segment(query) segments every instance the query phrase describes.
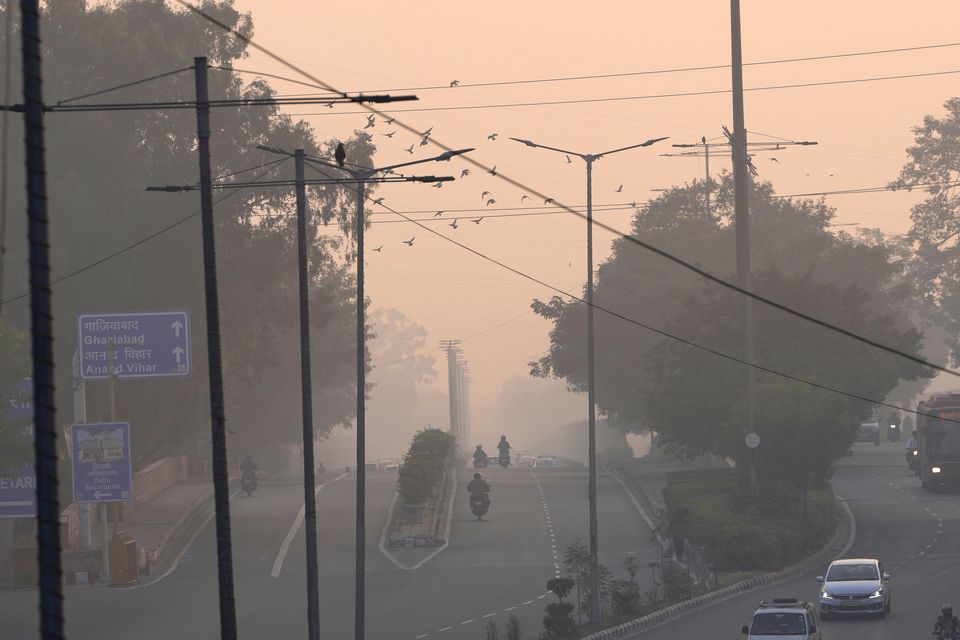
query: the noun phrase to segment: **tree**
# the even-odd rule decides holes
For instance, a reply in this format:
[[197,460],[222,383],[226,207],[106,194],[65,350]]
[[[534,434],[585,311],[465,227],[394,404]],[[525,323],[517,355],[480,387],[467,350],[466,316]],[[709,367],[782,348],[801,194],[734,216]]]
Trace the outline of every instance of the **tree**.
[[9,325],[0,318],[0,384],[0,471],[10,468],[18,468],[32,460],[30,429],[31,418],[18,408],[24,406],[24,402],[31,402],[32,398],[23,397],[27,390],[23,388],[23,382],[30,374],[30,365],[28,343],[28,336],[23,332]]
[[945,113],[939,117],[927,115],[920,126],[913,128],[915,143],[906,150],[910,158],[890,187],[922,190],[928,196],[911,209],[912,226],[909,235],[909,241],[917,245],[909,263],[913,277],[931,314],[947,329],[947,341],[954,363],[960,362],[960,214],[960,194],[957,187],[960,180],[960,98],[954,97],[944,103]]
[[[190,110],[143,110],[125,112],[52,114],[47,118],[48,172],[53,273],[70,278],[54,287],[58,407],[70,407],[70,366],[78,312],[188,309],[192,318],[193,375],[187,379],[121,381],[118,416],[133,423],[135,459],[140,465],[162,455],[201,452],[208,441],[203,285],[196,195],[145,194],[145,185],[196,183],[195,118]],[[297,332],[297,257],[292,189],[246,188],[216,194],[217,254],[220,281],[224,379],[231,448],[260,449],[268,443],[299,439],[299,372]],[[81,0],[49,0],[43,14],[45,80],[52,102],[191,65],[193,56],[208,56],[211,98],[269,98],[275,92],[264,79],[229,70],[246,55],[244,41],[211,26],[204,19],[159,0],[132,0],[120,3],[87,3]],[[343,231],[349,240],[355,197],[345,185],[309,187],[309,260],[316,424],[321,435],[337,424],[349,425],[354,412],[355,382],[355,292],[350,245],[332,231]],[[337,141],[319,141],[307,123],[294,121],[274,107],[215,108],[211,114],[213,174],[222,182],[292,177],[290,163],[246,170],[278,159],[255,149],[261,143],[323,155],[331,153]],[[193,100],[194,78],[189,70],[96,98],[100,101]],[[203,10],[242,33],[252,33],[252,20],[235,9],[232,0],[205,0]],[[26,243],[11,245],[4,292],[14,294],[26,284]],[[358,132],[345,144],[351,162],[369,164],[375,149],[369,135]],[[89,384],[88,419],[107,418],[105,384]],[[4,306],[5,318],[25,329],[29,313],[23,298]],[[10,238],[26,237],[24,216],[10,217]],[[23,184],[21,163],[12,158],[10,184]],[[11,191],[11,211],[23,210],[21,190]],[[18,139],[19,119],[12,119],[11,139]]]
[[[902,271],[888,247],[833,234],[826,228],[835,212],[821,201],[778,199],[769,183],[757,183],[751,191],[751,220],[755,262],[754,289],[760,294],[861,335],[916,355],[921,349],[921,335],[910,322],[909,311],[916,305],[912,290],[898,278]],[[685,456],[713,453],[744,462],[747,450],[743,445],[746,374],[744,366],[596,312],[598,405],[615,422],[640,423]],[[743,354],[743,297],[620,239],[615,243],[613,257],[599,268],[596,304],[698,344],[738,358]],[[931,375],[916,365],[758,302],[754,304],[756,361],[766,367],[870,398],[883,399],[899,382]],[[859,419],[869,414],[870,404],[763,375],[758,388],[757,423],[764,436],[762,451],[769,473],[794,474],[798,467],[824,474],[830,463],[847,450]],[[722,177],[713,216],[702,208],[702,183],[671,189],[635,217],[632,235],[726,278],[733,273],[732,178]],[[555,299],[533,303],[538,313],[554,321],[549,354],[533,365],[533,374],[563,377],[575,389],[583,389],[584,305]],[[802,445],[802,455],[785,454]]]

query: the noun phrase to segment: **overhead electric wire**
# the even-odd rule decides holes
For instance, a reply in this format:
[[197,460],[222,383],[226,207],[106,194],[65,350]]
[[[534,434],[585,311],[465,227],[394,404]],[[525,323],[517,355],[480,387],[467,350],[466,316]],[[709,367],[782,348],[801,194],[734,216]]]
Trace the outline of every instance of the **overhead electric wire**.
[[[779,310],[883,351],[897,355],[907,360],[956,377],[960,377],[960,372],[928,361],[922,358],[858,334],[777,302],[736,285],[674,255],[632,236],[624,235],[619,231],[599,221],[593,221],[595,225],[617,235],[634,244],[708,280]],[[259,44],[253,43],[251,38],[217,20],[201,9],[184,0],[174,0],[179,4],[228,32],[286,66],[328,90],[337,91],[322,81]],[[544,194],[502,173],[497,173],[501,180],[513,185],[526,192],[547,199]],[[461,160],[488,172],[492,169],[469,155],[461,155]],[[419,136],[423,134],[410,125],[395,119],[396,126]],[[370,113],[384,117],[384,112],[364,102],[362,106]],[[432,138],[433,143],[447,151],[454,150]],[[587,216],[568,207],[568,211],[582,219]],[[432,233],[439,233],[420,223],[415,223]]]
[[[447,90],[547,83],[655,75],[659,75],[710,70],[729,70],[730,64],[706,65],[614,73],[577,75],[573,76],[558,76],[543,78],[457,84],[433,85],[375,90],[364,90],[363,93],[390,91],[414,91]],[[856,57],[927,50],[960,46],[960,42],[952,42],[939,44],[832,54],[813,56],[775,59],[743,63],[743,66],[760,66]],[[274,74],[249,70],[235,70],[240,72],[260,75],[307,86],[320,87],[300,80]]]
[[[192,70],[194,66],[189,66],[183,68],[159,74],[145,78],[113,86],[93,92],[62,100],[57,101],[56,105],[64,105],[67,103],[112,92],[150,82],[181,73]],[[9,104],[5,99],[4,104]]]
[[[641,95],[559,100],[535,101],[471,105],[463,105],[432,107],[421,107],[389,110],[391,114],[400,113],[474,110],[542,106],[560,106],[574,104],[603,103],[683,97],[722,95],[731,93],[731,89],[718,89]],[[745,92],[753,92],[852,84],[960,74],[960,69],[954,70],[883,76],[802,83],[770,85],[743,88]],[[328,112],[292,113],[291,116],[320,116],[364,114],[364,111],[332,111]],[[378,111],[381,116],[387,115]]]
[[[442,239],[478,257],[529,281],[533,282],[572,300],[592,307],[597,310],[628,323],[638,326],[668,339],[733,362],[817,389],[869,403],[905,412],[928,417],[940,417],[871,398],[866,396],[809,380],[754,362],[753,363],[652,326],[596,303],[590,303],[584,298],[570,293],[535,276],[531,275],[437,231],[382,204],[380,205],[409,222]],[[308,162],[313,169],[329,177],[326,171]],[[353,191],[358,191],[350,182],[345,180],[344,186]],[[475,337],[492,329],[492,328],[471,336]],[[391,364],[415,357],[410,357],[386,364]],[[371,195],[365,194],[366,200],[372,200]],[[947,420],[959,424],[960,420]]]
[[[198,210],[173,222],[124,247],[83,266],[73,270],[63,275],[51,280],[51,286],[56,285],[126,253],[135,248],[142,245],[151,240],[201,215],[202,211]],[[0,309],[8,304],[29,296],[29,291],[25,291],[4,300],[0,299]],[[218,204],[239,193],[241,190],[235,190],[214,201],[214,204]],[[253,178],[257,179],[267,175],[275,166]],[[261,166],[280,164],[274,161]],[[290,159],[284,157],[281,162]]]

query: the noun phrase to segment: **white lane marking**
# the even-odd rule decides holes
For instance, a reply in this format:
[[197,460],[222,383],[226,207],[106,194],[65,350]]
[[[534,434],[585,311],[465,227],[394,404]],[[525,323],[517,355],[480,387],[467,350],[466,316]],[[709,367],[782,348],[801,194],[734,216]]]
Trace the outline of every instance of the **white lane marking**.
[[413,640],[419,640],[423,638],[427,637],[428,634],[420,634],[422,635],[415,636],[415,639]]
[[546,597],[546,594],[545,594],[538,596],[537,599],[542,599]]
[[529,605],[533,603],[533,600],[529,600],[529,601],[524,602],[522,606],[524,606]]
[[492,617],[496,615],[496,613],[490,613],[482,616],[482,618],[487,618]]
[[514,606],[513,606],[511,607],[506,608],[502,611],[506,612],[514,610],[518,607]]
[[[273,564],[270,576],[274,578],[279,578],[285,558],[289,550],[290,545],[297,532],[302,524],[305,517],[305,505],[300,508],[297,514],[292,525],[283,541]],[[314,492],[315,497],[324,488],[328,485],[341,479],[347,475],[345,472],[331,480],[318,485]]]
[[461,625],[466,625],[475,622],[474,618],[469,620],[467,620],[461,623]]
[[449,630],[450,630],[454,627],[450,626],[449,626],[436,630],[439,632],[443,632]]

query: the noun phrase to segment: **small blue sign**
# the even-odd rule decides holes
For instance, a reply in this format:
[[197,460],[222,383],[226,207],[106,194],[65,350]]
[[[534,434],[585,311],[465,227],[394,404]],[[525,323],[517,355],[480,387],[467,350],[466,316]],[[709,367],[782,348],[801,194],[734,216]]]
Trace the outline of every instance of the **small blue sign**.
[[33,416],[33,383],[32,378],[24,378],[13,392],[8,395],[2,408],[0,408],[0,421],[9,422],[17,422],[27,420],[31,420]]
[[73,468],[73,502],[103,502],[126,501],[132,499],[132,477],[129,423],[88,423],[70,425]]
[[191,360],[189,320],[186,310],[169,312],[83,314],[78,317],[80,377],[87,380],[106,379],[110,377],[109,367],[111,348],[115,378],[141,378],[179,376],[188,376],[191,371]]
[[28,518],[36,516],[36,477],[33,465],[29,464],[14,470],[0,470],[0,518]]

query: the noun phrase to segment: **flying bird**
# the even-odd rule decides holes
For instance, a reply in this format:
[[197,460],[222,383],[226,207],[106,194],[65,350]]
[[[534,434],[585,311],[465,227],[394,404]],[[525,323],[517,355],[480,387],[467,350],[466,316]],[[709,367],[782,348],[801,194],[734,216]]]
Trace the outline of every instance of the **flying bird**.
[[454,219],[448,226],[452,227],[453,229],[457,229],[458,227],[458,219]]
[[494,165],[492,169],[488,172],[492,175],[495,176],[497,175],[496,169],[496,165]]
[[379,197],[374,200],[373,199],[373,204],[376,205],[380,205],[383,203],[384,199],[383,197]]
[[438,189],[443,187],[443,182],[437,182],[432,185],[434,188],[438,188]]
[[421,134],[424,138],[429,137],[431,134],[433,129],[433,125]]
[[382,134],[383,136],[388,138],[392,138],[397,132],[395,129],[394,131]]
[[779,163],[779,161],[776,157],[772,157],[771,156],[770,161]]
[[377,252],[381,252],[383,248],[383,245],[381,245],[378,247],[373,249],[373,251]]
[[392,125],[396,118],[386,118],[388,119],[384,119],[383,122],[388,125]]
[[445,211],[441,210],[435,213],[433,217],[441,217],[444,212]]
[[414,152],[414,145],[411,144],[410,147],[405,148],[405,152],[406,151],[411,154],[415,153]]
[[485,217],[481,217],[477,219],[473,219],[470,221],[476,224],[480,224],[480,223],[484,218]]
[[491,198],[487,200],[486,205],[486,206],[490,206],[494,204],[496,204],[497,201],[495,199]]
[[551,198],[548,198],[544,200],[544,205],[553,203],[555,201]]
[[467,176],[471,173],[469,169],[463,169],[461,172],[460,176],[461,178]]
[[428,137],[426,136],[424,136],[421,140],[419,144],[419,146],[426,146],[428,143]]
[[523,201],[530,198],[529,197],[528,195],[527,195],[523,195],[521,198],[521,203],[525,202]]
[[566,164],[571,164],[572,162],[572,161],[569,155],[565,154],[566,162]]
[[498,133],[493,133],[489,135],[488,134],[487,139],[495,141],[497,139]]
[[450,87],[454,87],[459,86],[460,82],[459,80],[452,80],[449,85]]
[[408,240],[403,241],[403,243],[409,245],[407,246],[412,246],[414,242],[415,238],[416,237],[413,237],[409,240]]
[[334,104],[333,102],[326,102],[328,103],[324,103],[324,106],[328,108],[333,108]]
[[485,196],[492,195],[492,194],[488,191],[483,191],[481,195],[482,200],[483,199],[487,197]]
[[335,152],[335,158],[336,162],[339,167],[343,168],[345,163],[346,153],[343,143],[338,143]]
[[629,205],[631,208],[635,208],[637,207],[637,203],[634,201],[633,201],[629,203]]
[[371,114],[371,115],[367,117],[367,124],[363,127],[364,129],[374,127],[375,125],[375,116]]
[[622,192],[623,188],[623,186],[622,184],[618,186],[618,188],[614,191],[618,193]]

